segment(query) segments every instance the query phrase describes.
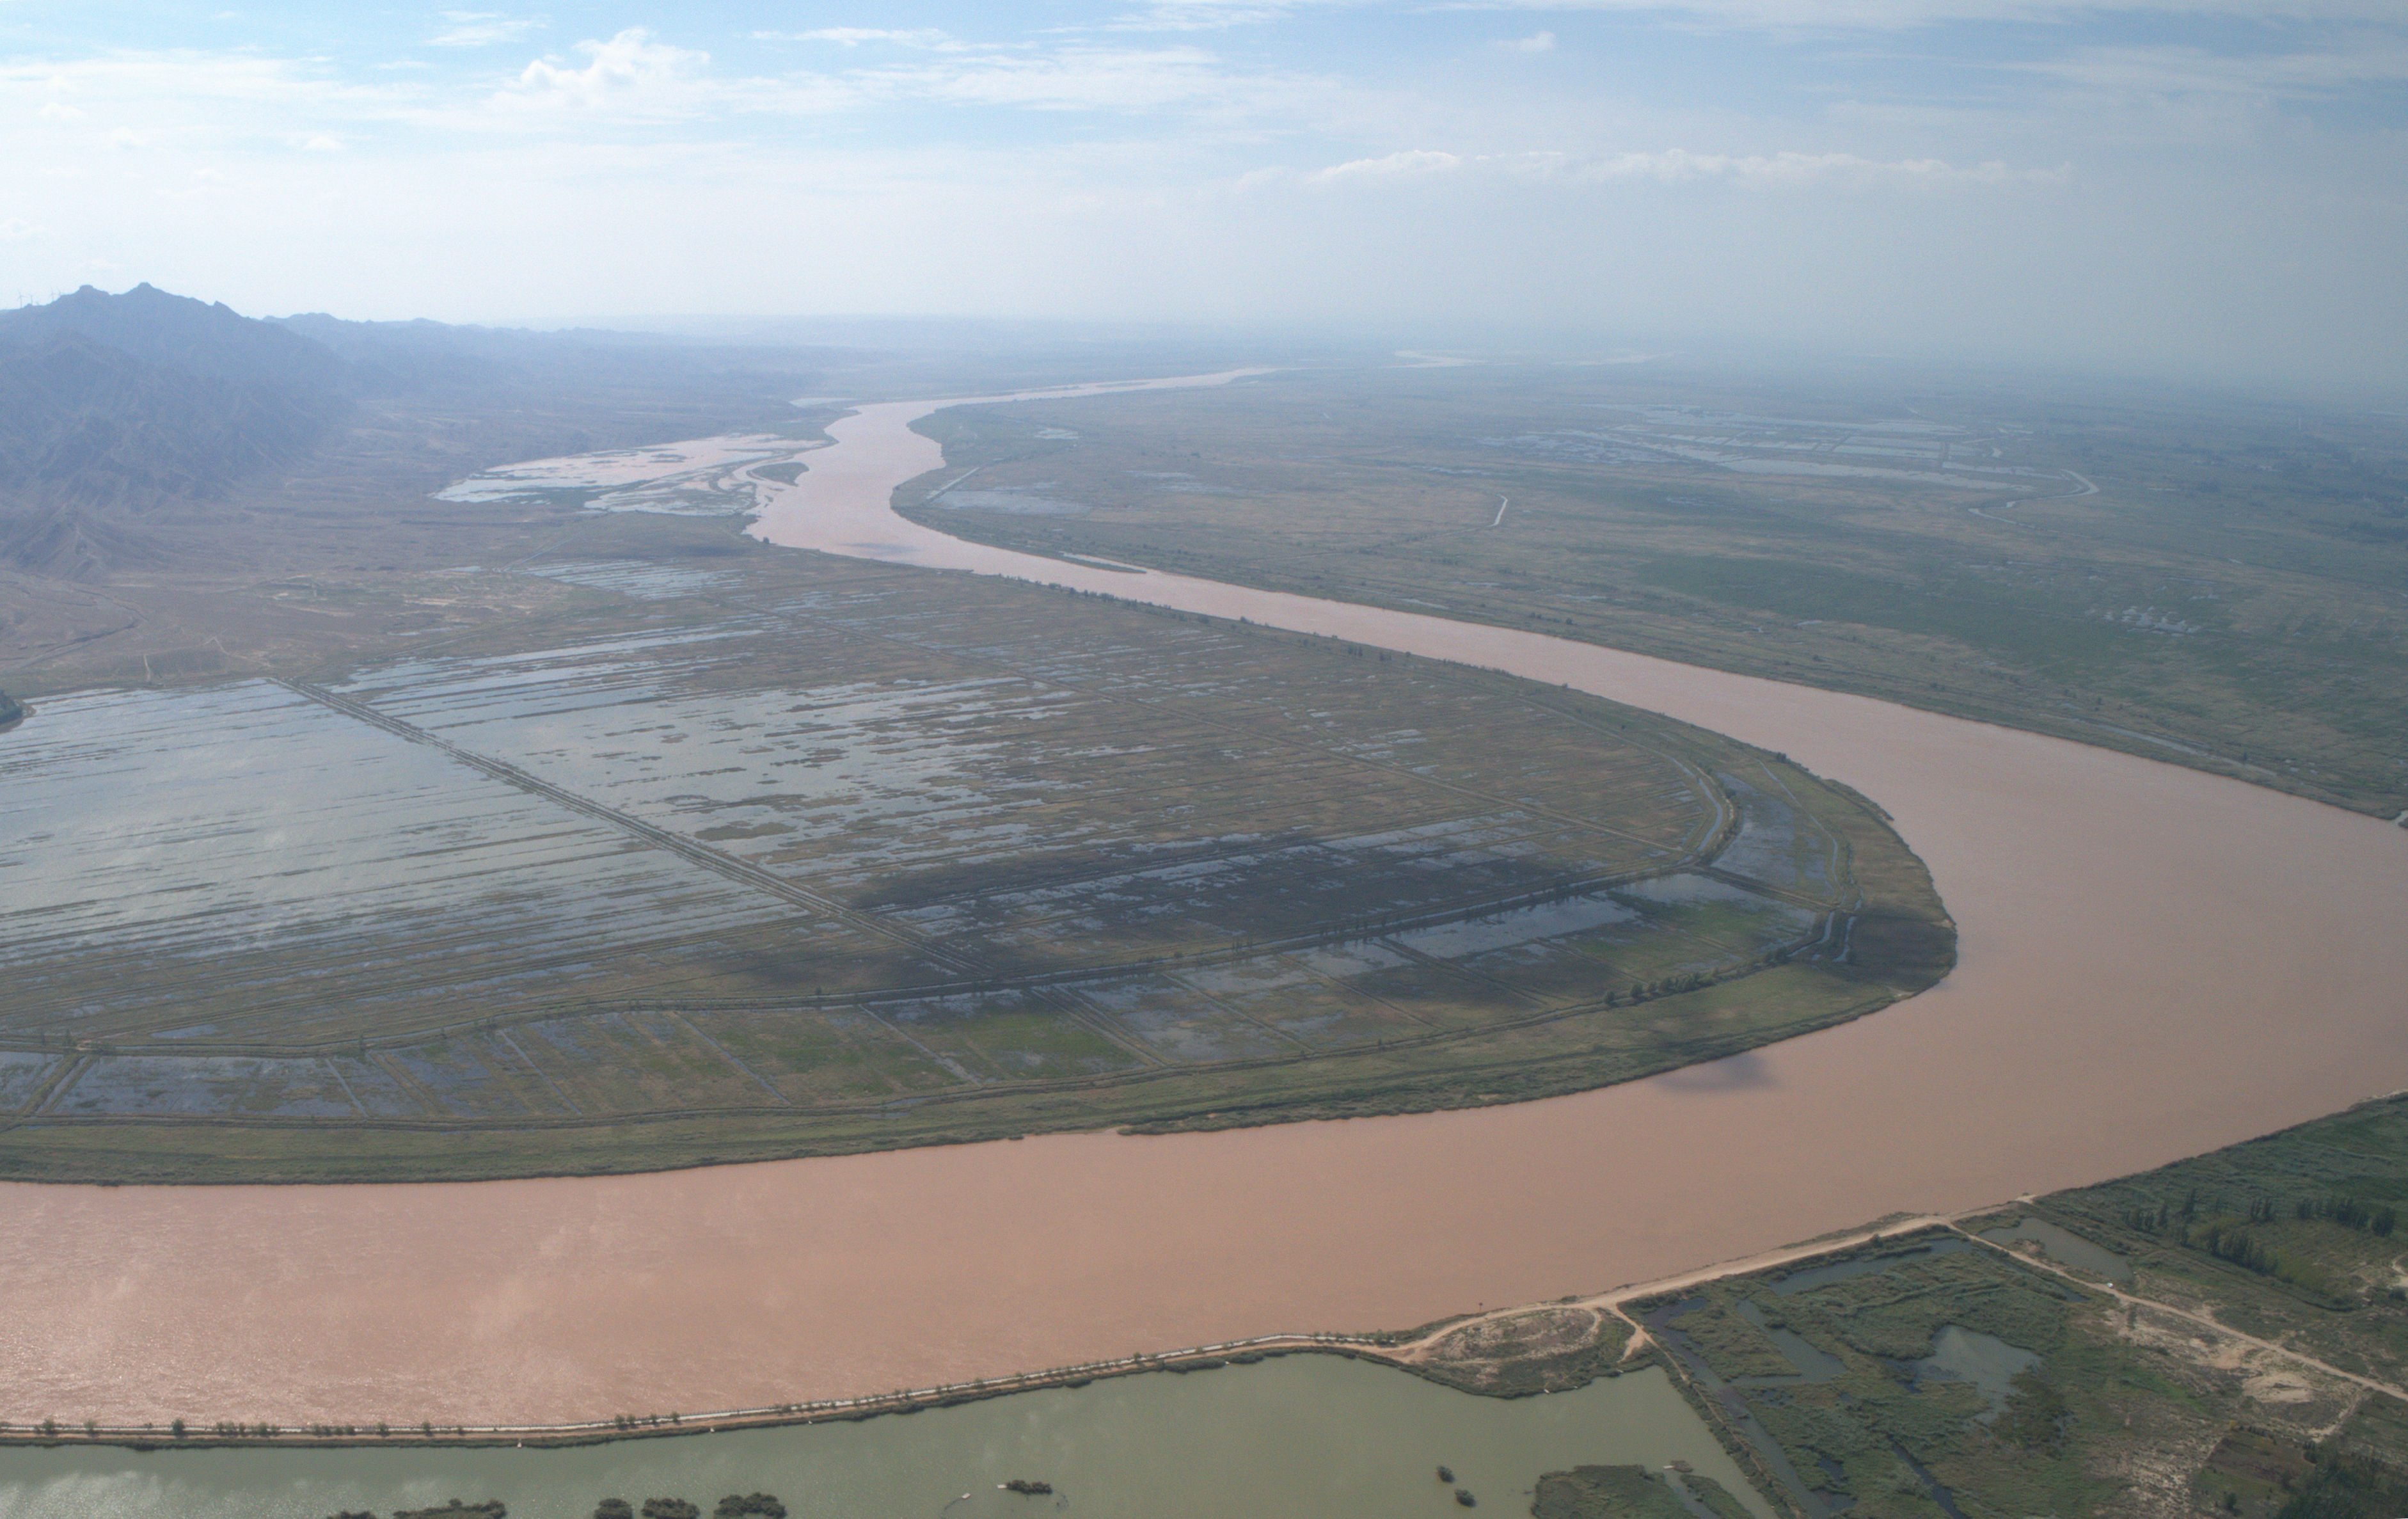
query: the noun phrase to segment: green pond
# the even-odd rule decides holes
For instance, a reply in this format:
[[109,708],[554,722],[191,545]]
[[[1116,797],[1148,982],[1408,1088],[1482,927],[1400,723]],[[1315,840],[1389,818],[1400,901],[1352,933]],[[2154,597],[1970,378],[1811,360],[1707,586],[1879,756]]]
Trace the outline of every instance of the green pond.
[[[723,1495],[764,1491],[781,1498],[796,1519],[1037,1519],[1056,1514],[1139,1518],[1442,1519],[1464,1512],[1434,1472],[1444,1462],[1486,1512],[1526,1515],[1538,1474],[1584,1463],[1688,1464],[1755,1501],[1731,1461],[1657,1369],[1640,1371],[1569,1393],[1509,1400],[1462,1395],[1384,1367],[1326,1356],[1290,1356],[1238,1369],[1125,1378],[866,1422],[638,1440],[568,1449],[117,1450],[22,1448],[0,1452],[0,1519],[322,1519],[334,1513],[502,1499],[513,1519],[586,1519],[601,1498],[683,1497],[709,1513]],[[1023,1497],[998,1487],[1014,1477],[1051,1483],[1052,1497]]]

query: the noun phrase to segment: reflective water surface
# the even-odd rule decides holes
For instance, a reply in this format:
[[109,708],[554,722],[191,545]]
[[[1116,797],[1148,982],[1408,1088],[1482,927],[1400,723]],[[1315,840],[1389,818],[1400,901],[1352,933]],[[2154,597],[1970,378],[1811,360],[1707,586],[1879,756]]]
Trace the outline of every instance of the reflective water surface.
[[[322,1519],[337,1512],[501,1498],[513,1519],[586,1519],[600,1498],[682,1497],[709,1512],[724,1494],[768,1491],[796,1514],[867,1519],[1178,1519],[1249,1515],[1351,1519],[1439,1519],[1460,1511],[1434,1470],[1444,1462],[1480,1502],[1508,1514],[1526,1512],[1537,1475],[1584,1463],[1688,1464],[1755,1504],[1754,1495],[1701,1423],[1657,1370],[1598,1383],[1573,1393],[1503,1401],[1452,1392],[1398,1371],[1326,1356],[1300,1356],[1210,1372],[1141,1376],[864,1423],[644,1440],[569,1449],[103,1452],[0,1451],[0,1519]],[[998,1490],[1015,1477],[1050,1483],[1053,1497],[1025,1497]]]

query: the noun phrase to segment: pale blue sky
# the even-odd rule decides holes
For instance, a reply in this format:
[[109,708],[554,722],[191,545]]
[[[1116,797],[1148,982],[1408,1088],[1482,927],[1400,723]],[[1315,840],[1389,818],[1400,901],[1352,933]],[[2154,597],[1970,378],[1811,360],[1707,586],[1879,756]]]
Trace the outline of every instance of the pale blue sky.
[[904,312],[1376,324],[1409,337],[1497,322],[1638,341],[1761,339],[2205,374],[2402,382],[2408,322],[2408,8],[2397,0],[2172,0],[2150,6],[2066,6],[2047,0],[1695,0],[1680,5],[1238,0],[1153,5],[566,4],[530,10],[0,1],[0,300],[147,280],[252,310],[500,321],[646,313]]

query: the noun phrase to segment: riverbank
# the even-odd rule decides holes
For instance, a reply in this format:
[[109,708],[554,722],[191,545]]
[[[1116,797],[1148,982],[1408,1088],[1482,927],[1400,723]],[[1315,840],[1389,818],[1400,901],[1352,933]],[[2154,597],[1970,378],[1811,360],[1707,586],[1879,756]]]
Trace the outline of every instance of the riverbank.
[[878,1395],[695,1413],[654,1412],[552,1424],[439,1426],[433,1423],[284,1426],[267,1423],[176,1421],[168,1426],[0,1426],[0,1444],[50,1448],[120,1447],[138,1451],[241,1449],[570,1448],[635,1440],[677,1438],[844,1422],[913,1413],[1054,1388],[1079,1388],[1106,1378],[1211,1370],[1286,1354],[1319,1354],[1402,1365],[1375,1343],[1331,1333],[1268,1336]]
[[890,1417],[564,1448],[101,1450],[0,1450],[0,1511],[22,1519],[326,1519],[331,1513],[442,1511],[449,1498],[499,1502],[523,1519],[583,1519],[608,1496],[638,1506],[652,1497],[682,1496],[708,1512],[722,1493],[776,1492],[796,1512],[1008,1519],[1039,1507],[1007,1484],[1041,1482],[1083,1512],[1209,1519],[1233,1512],[1382,1519],[1450,1497],[1432,1478],[1440,1464],[1484,1506],[1511,1512],[1544,1473],[1587,1461],[1687,1466],[1739,1492],[1745,1486],[1722,1449],[1657,1369],[1648,1369],[1551,1398],[1473,1398],[1363,1360],[1295,1354],[1209,1372],[1125,1376]]
[[[1241,386],[1113,400],[1044,401],[939,414],[918,424],[945,442],[949,469],[982,466],[971,491],[920,499],[924,481],[897,494],[899,510],[953,535],[1047,555],[1100,557],[1193,577],[1450,616],[1864,695],[2117,749],[2387,817],[2408,803],[2398,754],[2408,752],[2408,677],[2373,499],[2351,525],[2318,506],[2349,494],[2250,467],[2235,441],[2267,424],[2192,399],[2157,410],[2010,384],[1907,425],[1945,466],[1899,469],[1897,399],[1834,375],[1763,384],[1739,410],[1691,376],[1537,369],[1511,363],[1440,375],[1395,370],[1291,372]],[[2186,480],[2160,476],[2172,439],[2214,435],[2223,456],[2194,452]],[[2329,415],[2258,435],[2271,451],[2321,428],[2362,425]],[[1851,415],[1862,431],[1794,424]]]
[[[1383,1365],[1474,1397],[1515,1398],[1565,1391],[1655,1365],[1681,1377],[1679,1362],[1667,1359],[1635,1307],[1673,1301],[1716,1283],[1779,1277],[1884,1252],[1910,1254],[1935,1235],[1968,1240],[2002,1255],[2015,1253],[1958,1225],[2016,1214],[2025,1198],[1941,1215],[1899,1215],[1822,1238],[1603,1291],[1455,1315],[1412,1330],[1364,1334],[1322,1331],[1273,1334],[878,1394],[695,1412],[654,1412],[565,1422],[444,1426],[430,1422],[296,1426],[190,1419],[166,1425],[0,1424],[0,1446],[50,1448],[122,1447],[137,1451],[288,1448],[559,1448],[864,1420],[907,1414],[1125,1377],[1213,1370],[1288,1355],[1326,1355]],[[2030,1264],[2128,1303],[2217,1328],[2197,1313],[2105,1286],[2041,1258]],[[1583,1313],[1595,1315],[1596,1326],[1584,1337],[1543,1339],[1514,1333],[1517,1324]],[[2336,1371],[2312,1357],[2244,1335],[2258,1347],[2408,1401],[2408,1390]],[[1580,1371],[1567,1380],[1518,1374],[1525,1367],[1570,1360],[1590,1350]],[[1468,1374],[1466,1368],[1484,1362],[1488,1375]]]
[[[1624,1285],[1587,1296],[1455,1316],[1413,1330],[1357,1335],[1323,1331],[1268,1335],[860,1397],[817,1399],[701,1412],[652,1412],[568,1422],[487,1425],[369,1424],[299,1426],[194,1419],[130,1426],[90,1424],[0,1425],[0,1444],[43,1448],[122,1447],[138,1451],[285,1448],[552,1448],[843,1422],[913,1413],[1054,1388],[1075,1388],[1111,1378],[1211,1370],[1294,1354],[1329,1355],[1381,1364],[1472,1396],[1513,1398],[1560,1391],[1660,1363],[1624,1306],[1713,1281],[1851,1254],[1870,1243],[1954,1223],[1952,1218],[1916,1218],[1893,1221],[1656,1281]],[[1518,1362],[1562,1359],[1566,1345],[1532,1346],[1483,1331],[1568,1310],[1594,1311],[1614,1321],[1593,1337],[1605,1353],[1577,1380],[1542,1384],[1511,1374]],[[1484,1359],[1504,1375],[1485,1379],[1463,1374],[1464,1364]]]

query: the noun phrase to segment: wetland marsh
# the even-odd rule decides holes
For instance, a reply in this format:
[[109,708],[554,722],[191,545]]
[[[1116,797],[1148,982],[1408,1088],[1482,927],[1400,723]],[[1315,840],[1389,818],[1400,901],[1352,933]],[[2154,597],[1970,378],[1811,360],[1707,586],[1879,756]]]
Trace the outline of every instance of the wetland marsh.
[[2386,1515],[2408,1487],[2408,1387],[2398,1376],[2408,1334],[2408,1304],[2393,1232],[2408,1165],[2408,1098],[2396,1097],[2145,1173],[2041,1198],[1957,1227],[1876,1240],[1808,1269],[1737,1272],[1635,1305],[1706,1411],[1789,1512],[1927,1519],[1960,1513]]

